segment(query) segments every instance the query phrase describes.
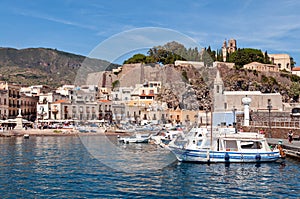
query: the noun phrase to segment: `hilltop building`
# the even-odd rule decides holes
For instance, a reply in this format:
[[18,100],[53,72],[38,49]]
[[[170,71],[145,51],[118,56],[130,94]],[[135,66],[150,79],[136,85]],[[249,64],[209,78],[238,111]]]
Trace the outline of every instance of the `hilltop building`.
[[243,68],[251,70],[254,70],[264,72],[279,72],[279,69],[277,65],[273,64],[265,64],[257,62],[252,62],[248,64],[245,64],[243,67]]
[[295,66],[292,70],[292,74],[299,76],[300,76],[300,66],[296,67]]
[[229,54],[235,52],[237,49],[237,43],[235,39],[230,39],[228,42],[228,46],[226,40],[224,40],[222,48],[223,62],[224,62],[228,61],[226,60],[227,58],[227,54]]
[[272,63],[278,66],[278,69],[281,70],[291,71],[292,70],[291,63],[291,57],[287,54],[268,54],[269,57],[271,62]]

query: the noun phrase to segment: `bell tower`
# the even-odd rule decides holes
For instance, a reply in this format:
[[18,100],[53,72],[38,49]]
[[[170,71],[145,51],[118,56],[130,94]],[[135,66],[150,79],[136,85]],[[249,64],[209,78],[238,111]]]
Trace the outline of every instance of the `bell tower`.
[[219,70],[217,70],[216,78],[214,80],[214,84],[213,101],[213,111],[216,112],[224,111],[224,104],[226,101],[225,102],[224,89],[224,84],[222,78],[221,78]]
[[237,50],[237,46],[236,41],[235,39],[230,39],[228,42],[228,53],[232,53],[236,51]]
[[226,38],[223,43],[222,50],[223,62],[226,62],[227,51],[227,47]]

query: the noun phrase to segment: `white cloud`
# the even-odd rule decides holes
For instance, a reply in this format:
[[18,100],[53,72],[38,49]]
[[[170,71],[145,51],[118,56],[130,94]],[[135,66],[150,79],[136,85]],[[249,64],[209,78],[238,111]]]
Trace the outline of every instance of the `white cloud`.
[[18,11],[17,14],[25,16],[30,17],[41,19],[58,23],[62,24],[67,25],[73,26],[85,29],[94,30],[97,28],[94,26],[83,24],[78,23],[76,22],[63,19],[62,19],[48,15],[35,12],[31,11],[21,10],[23,11]]

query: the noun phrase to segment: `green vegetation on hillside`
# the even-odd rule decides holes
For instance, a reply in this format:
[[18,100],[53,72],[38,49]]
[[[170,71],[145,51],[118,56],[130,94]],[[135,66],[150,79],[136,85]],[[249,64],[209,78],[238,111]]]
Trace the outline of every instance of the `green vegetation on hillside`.
[[174,64],[176,60],[202,61],[201,60],[201,53],[199,52],[197,47],[193,48],[186,48],[181,44],[177,42],[173,41],[166,44],[162,46],[156,46],[148,50],[148,55],[137,54],[127,60],[124,61],[124,64],[133,63],[160,63],[165,65],[168,64]]
[[229,58],[228,62],[236,63],[235,64],[236,68],[239,69],[243,67],[246,64],[253,62],[257,62],[261,63],[270,64],[269,58],[266,51],[264,54],[263,54],[261,50],[249,48],[245,48],[241,49],[237,49],[235,52],[229,54]]

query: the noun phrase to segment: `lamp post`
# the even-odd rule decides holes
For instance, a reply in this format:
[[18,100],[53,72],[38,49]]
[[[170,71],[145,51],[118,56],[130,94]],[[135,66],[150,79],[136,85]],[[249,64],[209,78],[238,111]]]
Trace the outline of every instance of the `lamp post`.
[[197,125],[198,121],[197,123],[198,118],[198,114],[197,113],[194,117],[195,121],[195,127],[197,127]]
[[234,105],[232,110],[233,112],[233,126],[235,130],[235,133],[237,133],[236,122],[236,113],[237,109],[235,107]]
[[206,129],[208,125],[208,109],[206,107],[205,111],[206,115]]
[[268,103],[267,107],[269,114],[269,131],[268,135],[269,139],[271,136],[271,119],[270,121],[271,117],[271,113],[270,115],[272,107],[271,100],[272,99],[268,99]]

